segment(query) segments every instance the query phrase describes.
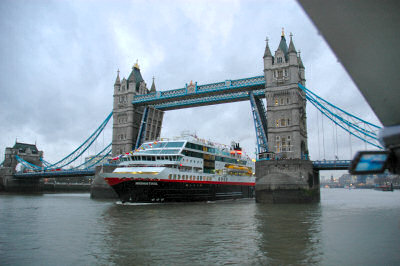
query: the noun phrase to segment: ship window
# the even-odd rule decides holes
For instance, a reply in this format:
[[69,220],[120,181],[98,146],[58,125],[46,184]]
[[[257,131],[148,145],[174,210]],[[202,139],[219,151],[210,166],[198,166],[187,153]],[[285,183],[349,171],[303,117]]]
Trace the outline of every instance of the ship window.
[[152,148],[163,148],[165,147],[167,143],[165,142],[156,142],[158,143],[154,143],[150,144]]
[[161,150],[160,154],[178,154],[179,152],[179,150],[177,149],[169,149],[171,150],[166,149],[165,150]]
[[172,148],[179,147],[179,148],[183,146],[184,142],[168,142],[165,147],[170,148]]
[[171,179],[172,179],[172,174],[169,174],[168,178]]

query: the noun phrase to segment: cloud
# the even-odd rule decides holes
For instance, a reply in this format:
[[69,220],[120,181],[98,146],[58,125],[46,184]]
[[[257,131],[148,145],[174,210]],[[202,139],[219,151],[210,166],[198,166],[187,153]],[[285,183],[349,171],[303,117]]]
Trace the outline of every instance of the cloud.
[[[302,58],[306,68],[307,86],[324,98],[370,121],[378,121],[343,68],[303,11],[295,1],[70,1],[0,1],[0,58],[0,126],[0,150],[13,145],[16,137],[20,141],[33,143],[36,139],[39,148],[45,151],[46,160],[53,162],[68,154],[86,139],[106,117],[112,108],[112,93],[117,69],[121,69],[121,76],[128,76],[134,63],[138,58],[143,76],[149,87],[154,75],[158,91],[181,88],[192,80],[202,84],[259,75],[263,74],[263,57],[266,36],[270,37],[270,45],[272,52],[278,47],[282,26],[286,33],[293,32],[296,49],[302,51]],[[256,140],[249,102],[242,102],[167,112],[163,123],[162,136],[178,135],[183,130],[196,131],[199,136],[229,145],[231,140],[240,141],[247,152],[254,156]],[[309,144],[312,158],[318,158],[316,115],[309,104],[308,113]],[[326,124],[326,152],[332,158],[332,130]],[[340,156],[349,157],[347,135],[340,137]],[[96,145],[108,144],[111,140],[111,124]],[[0,162],[5,157],[0,151]],[[357,144],[353,152],[363,144]]]

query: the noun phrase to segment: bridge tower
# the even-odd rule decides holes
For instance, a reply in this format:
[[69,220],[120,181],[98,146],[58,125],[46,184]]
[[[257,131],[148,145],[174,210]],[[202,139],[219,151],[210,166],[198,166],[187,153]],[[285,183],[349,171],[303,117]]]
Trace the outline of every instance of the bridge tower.
[[[132,102],[134,96],[152,93],[156,93],[156,88],[154,83],[154,79],[150,90],[148,89],[146,84],[142,77],[138,63],[136,62],[133,67],[128,79],[124,78],[120,81],[119,70],[114,84],[113,119],[112,155],[114,156],[132,151],[136,143],[145,107],[138,107],[133,105]],[[144,140],[150,140],[159,138],[160,134],[163,117],[164,112],[156,109],[152,107],[148,107],[148,110],[145,123],[146,123],[146,129],[144,133]]]
[[306,117],[306,100],[305,93],[297,86],[298,82],[305,86],[305,78],[304,67],[300,55],[296,50],[291,35],[290,38],[289,48],[287,45],[283,30],[280,43],[273,58],[267,41],[264,57],[264,73],[266,81],[266,92],[268,127],[268,142],[269,152],[274,152],[279,159],[307,159],[308,155]]
[[23,166],[21,169],[16,169],[18,164],[17,156],[31,164],[39,166],[43,166],[43,165],[40,159],[43,158],[43,151],[39,151],[36,144],[31,144],[16,142],[13,147],[6,147],[5,154],[5,158],[3,163],[3,167],[0,167],[0,190],[4,189],[7,191],[12,191],[16,192],[20,191],[29,192],[36,192],[42,190],[42,181],[29,179],[25,180],[18,180],[14,179],[14,175],[17,171],[23,170]]
[[298,83],[305,85],[305,69],[300,56],[300,52],[296,52],[291,33],[289,47],[287,43],[283,29],[281,39],[278,47],[273,57],[269,47],[268,38],[263,58],[264,62],[265,92],[267,104],[267,115],[268,119],[267,126],[268,152],[275,155],[256,162],[256,202],[280,203],[297,202],[310,202],[319,200],[319,181],[318,172],[314,171],[308,153],[306,115],[306,100],[305,93],[298,87]]

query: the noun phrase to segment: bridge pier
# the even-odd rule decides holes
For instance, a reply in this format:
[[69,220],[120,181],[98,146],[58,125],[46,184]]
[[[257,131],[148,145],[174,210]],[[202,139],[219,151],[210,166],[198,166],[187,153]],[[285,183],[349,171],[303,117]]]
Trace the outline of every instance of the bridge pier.
[[106,183],[104,179],[100,174],[103,173],[109,173],[113,171],[117,166],[115,165],[103,165],[101,166],[96,166],[94,179],[92,183],[90,191],[91,197],[91,198],[96,199],[105,199],[109,198],[112,199],[116,198],[117,200],[118,196],[114,190]]
[[305,203],[320,202],[319,172],[313,169],[313,166],[311,161],[296,159],[287,159],[285,160],[261,160],[256,162],[256,184],[255,188],[256,192],[256,202],[261,203]]
[[30,178],[24,179],[18,178],[18,179],[14,177],[14,172],[12,168],[10,167],[5,167],[0,169],[0,189],[3,190],[7,192],[15,192],[34,193],[38,193],[43,192],[44,187],[43,182],[43,180],[39,179],[34,179]]

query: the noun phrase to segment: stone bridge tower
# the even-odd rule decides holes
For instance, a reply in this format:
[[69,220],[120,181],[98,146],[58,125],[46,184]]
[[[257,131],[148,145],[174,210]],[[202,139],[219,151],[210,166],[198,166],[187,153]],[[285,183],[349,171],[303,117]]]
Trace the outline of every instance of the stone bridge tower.
[[304,67],[300,55],[296,50],[291,35],[288,48],[283,30],[281,39],[278,47],[273,57],[267,40],[264,56],[264,74],[266,82],[265,92],[267,104],[267,128],[268,148],[275,156],[268,160],[260,160],[256,162],[256,201],[268,203],[294,203],[319,201],[320,196],[318,172],[314,171],[312,163],[309,159],[307,139],[306,110],[306,99],[305,94],[298,86],[298,82],[305,86],[305,78]]
[[266,93],[268,125],[268,143],[269,151],[275,153],[277,158],[286,159],[308,159],[308,154],[306,118],[306,102],[305,93],[297,86],[298,82],[305,86],[305,80],[304,67],[300,55],[296,50],[291,35],[290,38],[289,48],[287,45],[283,30],[280,43],[273,57],[267,41],[264,57],[264,73],[266,81]]
[[[143,94],[156,93],[156,90],[154,80],[150,90],[148,88],[142,77],[138,63],[136,63],[133,67],[128,79],[123,78],[121,82],[119,75],[119,70],[114,84],[113,107],[113,125],[112,148],[112,155],[114,156],[132,151],[136,142],[142,118],[144,107],[135,107],[132,102],[134,96]],[[146,124],[145,140],[151,140],[159,138],[160,135],[163,117],[164,112],[151,107],[149,107]]]
[[0,191],[3,189],[7,191],[22,192],[37,192],[42,190],[42,186],[43,182],[37,179],[32,179],[18,180],[14,179],[14,174],[18,171],[25,171],[24,167],[17,169],[18,161],[15,156],[18,156],[29,163],[39,166],[43,166],[42,161],[39,159],[43,158],[43,151],[39,151],[36,144],[31,144],[16,142],[13,147],[7,147],[5,151],[5,158],[2,167],[0,167]]

